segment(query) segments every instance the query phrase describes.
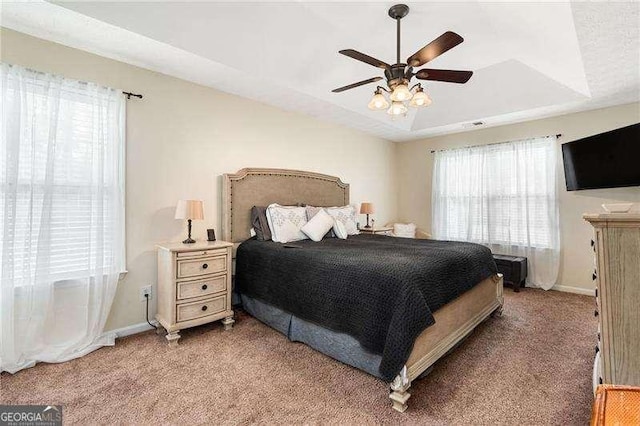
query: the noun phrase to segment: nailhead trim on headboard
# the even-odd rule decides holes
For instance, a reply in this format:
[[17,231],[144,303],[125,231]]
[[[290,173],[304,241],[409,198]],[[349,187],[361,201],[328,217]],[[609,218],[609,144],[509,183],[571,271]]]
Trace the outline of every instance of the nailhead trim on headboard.
[[[242,224],[242,232],[236,228],[241,225],[234,222],[238,215],[234,211],[237,194],[234,190],[237,183],[242,182],[247,178],[272,177],[281,177],[326,182],[327,185],[315,186],[316,193],[310,194],[307,190],[299,194],[291,194],[291,187],[281,187],[282,192],[274,191],[273,186],[264,188],[265,191],[270,191],[274,199],[269,202],[275,202],[279,199],[290,199],[299,202],[306,200],[311,204],[313,200],[332,200],[333,204],[349,205],[349,185],[343,182],[337,177],[313,172],[283,169],[245,168],[233,174],[224,174],[222,185],[222,236],[224,240],[238,243],[247,238],[250,225],[250,218],[247,224]],[[243,188],[248,192],[252,191],[260,193],[263,186],[267,184],[258,178],[255,182],[255,188],[249,187]],[[251,207],[259,203],[250,201],[242,203],[247,208],[247,212],[243,212],[243,216],[248,215]],[[270,201],[261,201],[265,204]]]

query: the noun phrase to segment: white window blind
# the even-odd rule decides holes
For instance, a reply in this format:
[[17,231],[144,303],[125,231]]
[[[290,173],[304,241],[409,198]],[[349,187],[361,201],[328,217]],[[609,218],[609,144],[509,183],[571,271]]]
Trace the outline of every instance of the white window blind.
[[5,119],[20,123],[14,128],[10,124],[2,144],[0,184],[0,238],[3,242],[0,252],[5,266],[13,265],[12,272],[3,267],[3,276],[9,275],[18,282],[27,283],[38,274],[53,279],[73,278],[110,267],[116,262],[124,269],[121,222],[124,207],[123,200],[124,175],[122,162],[123,152],[123,99],[116,91],[79,82],[45,81],[43,74],[26,70],[21,75],[6,73],[3,80],[3,98]]
[[528,256],[530,265],[530,283],[542,286],[554,285],[557,274],[559,247],[559,228],[557,189],[557,149],[555,136],[520,141],[440,151],[435,154],[432,195],[433,230],[435,238],[448,240],[469,241],[487,245],[496,253]]

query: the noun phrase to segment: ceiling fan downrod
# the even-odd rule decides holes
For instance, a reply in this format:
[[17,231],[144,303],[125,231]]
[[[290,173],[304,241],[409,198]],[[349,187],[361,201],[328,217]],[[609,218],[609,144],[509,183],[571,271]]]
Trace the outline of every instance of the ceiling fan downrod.
[[389,9],[388,13],[390,17],[396,20],[397,24],[397,44],[396,48],[397,58],[396,65],[401,63],[401,27],[401,19],[407,15],[409,11],[409,6],[402,4],[398,4],[393,6]]

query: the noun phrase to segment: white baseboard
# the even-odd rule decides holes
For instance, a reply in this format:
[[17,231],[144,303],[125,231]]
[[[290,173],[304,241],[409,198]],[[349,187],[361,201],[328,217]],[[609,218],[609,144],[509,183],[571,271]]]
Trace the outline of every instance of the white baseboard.
[[551,290],[585,295],[591,296],[595,296],[595,289],[588,289],[580,287],[576,287],[560,285],[556,285],[551,288]]
[[[147,331],[153,328],[146,322],[141,323],[128,326],[113,330],[109,330],[108,332],[116,334],[116,338],[120,338],[131,335]],[[152,319],[151,323],[157,326],[158,322]]]

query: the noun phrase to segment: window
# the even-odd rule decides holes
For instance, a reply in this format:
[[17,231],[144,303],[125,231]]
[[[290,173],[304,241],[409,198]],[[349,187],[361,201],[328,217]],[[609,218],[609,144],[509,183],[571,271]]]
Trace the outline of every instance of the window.
[[101,346],[113,344],[115,334],[103,332],[120,273],[124,271],[124,98],[121,91],[0,63],[0,89],[2,93],[0,140],[0,330],[0,370],[14,373],[39,361],[60,362],[81,356]]
[[530,263],[535,256],[533,250],[555,253],[559,252],[558,205],[556,186],[557,182],[557,149],[554,136],[513,142],[440,151],[436,153],[433,177],[432,200],[434,236],[439,239],[476,242],[490,246],[495,253],[528,255]]
[[38,280],[53,281],[109,273],[114,269],[124,270],[124,100],[120,92],[92,84],[68,80],[9,65],[3,63],[3,121],[2,146],[0,150],[0,256],[3,266],[0,277],[13,280],[16,285],[25,285]]

